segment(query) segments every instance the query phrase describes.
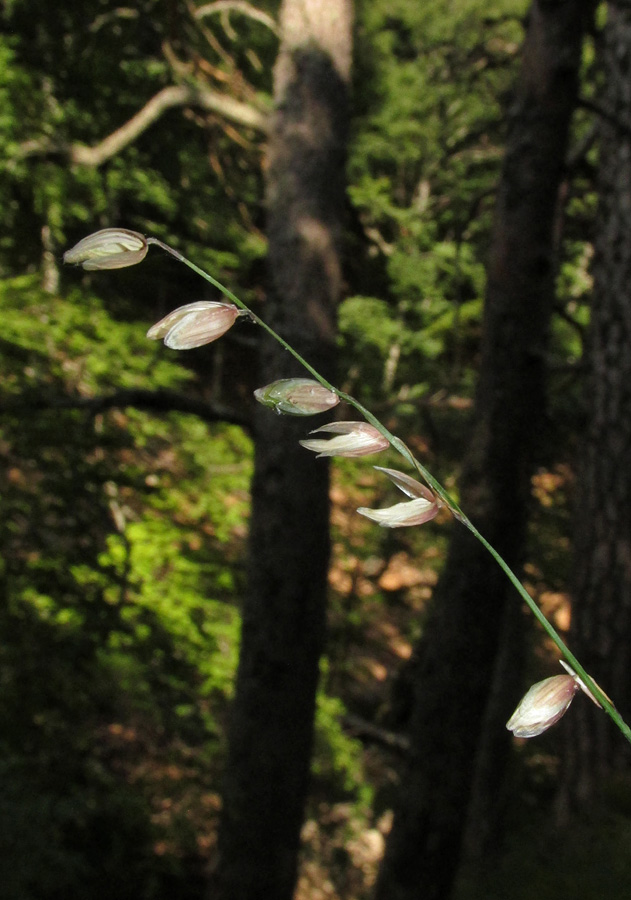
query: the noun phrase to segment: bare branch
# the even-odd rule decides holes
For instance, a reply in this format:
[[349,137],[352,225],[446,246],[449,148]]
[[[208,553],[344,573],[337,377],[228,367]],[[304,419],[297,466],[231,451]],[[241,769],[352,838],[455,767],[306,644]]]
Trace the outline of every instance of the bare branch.
[[343,727],[353,736],[366,743],[374,743],[382,746],[391,751],[407,755],[410,751],[410,741],[407,736],[384,729],[353,714],[345,714],[341,721]]
[[251,424],[246,416],[233,410],[208,403],[171,390],[122,389],[112,393],[94,397],[62,396],[48,396],[37,393],[21,394],[0,400],[0,413],[40,410],[83,410],[93,416],[109,409],[131,407],[159,413],[178,412],[194,415],[204,422],[225,422],[238,425],[249,431]]
[[92,147],[78,143],[62,146],[35,140],[25,142],[21,146],[22,156],[57,154],[67,155],[73,164],[97,168],[131,143],[171,108],[185,106],[196,106],[208,111],[216,113],[239,125],[251,128],[263,133],[267,132],[267,119],[264,112],[251,105],[210,89],[188,85],[178,85],[165,88],[153,97],[127,122],[99,143]]
[[137,19],[139,16],[139,10],[125,7],[120,7],[104,14],[97,16],[88,28],[89,31],[93,33],[108,25],[117,19]]
[[253,6],[245,0],[215,0],[196,9],[194,14],[196,19],[201,19],[209,15],[227,13],[234,11],[247,16],[263,24],[271,30],[275,35],[279,36],[280,32],[278,25],[271,16]]
[[594,113],[602,120],[606,122],[614,128],[622,136],[626,138],[631,137],[631,126],[627,123],[622,121],[610,111],[601,106],[597,102],[585,97],[580,97],[577,102],[578,106]]

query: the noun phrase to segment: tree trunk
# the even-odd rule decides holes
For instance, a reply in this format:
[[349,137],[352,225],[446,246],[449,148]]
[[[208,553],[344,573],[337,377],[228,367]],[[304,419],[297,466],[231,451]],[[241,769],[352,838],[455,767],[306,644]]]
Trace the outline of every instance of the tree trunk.
[[[316,688],[324,637],[329,538],[328,466],[298,445],[313,421],[279,416],[261,407],[255,413],[255,472],[252,490],[248,591],[244,601],[240,659],[232,714],[219,839],[219,859],[212,886],[212,897],[224,900],[290,900],[295,886],[300,833],[311,758]],[[267,321],[327,377],[333,378],[337,306],[341,291],[340,244],[345,192],[344,170],[347,123],[347,94],[351,49],[351,0],[284,0],[281,11],[282,46],[275,70],[276,111],[272,124],[267,167],[268,236],[271,290],[264,314]],[[261,385],[282,377],[306,375],[290,355],[266,339],[261,364]]]
[[[534,452],[544,409],[544,353],[554,294],[554,232],[558,191],[564,169],[570,121],[575,103],[586,5],[582,0],[536,0],[532,6],[499,190],[489,266],[480,375],[474,410],[474,428],[461,479],[461,506],[512,567],[522,563]],[[459,861],[469,801],[475,785],[477,823],[482,843],[488,842],[495,811],[483,798],[497,797],[510,744],[504,727],[518,694],[520,600],[489,554],[462,527],[454,527],[445,568],[434,595],[433,611],[410,668],[409,726],[413,750],[402,784],[376,890],[378,900],[433,900],[449,897]],[[516,675],[508,669],[507,640],[515,640]]]
[[[628,722],[631,710],[631,445],[631,9],[610,4],[600,44],[602,79],[600,105],[608,115],[601,120],[598,180],[599,197],[593,271],[593,297],[587,357],[586,428],[579,469],[575,524],[575,555],[571,638],[572,648],[585,667],[614,700]],[[603,778],[629,764],[629,747],[611,722],[588,703],[576,703],[566,725],[569,735],[563,805],[593,808]]]

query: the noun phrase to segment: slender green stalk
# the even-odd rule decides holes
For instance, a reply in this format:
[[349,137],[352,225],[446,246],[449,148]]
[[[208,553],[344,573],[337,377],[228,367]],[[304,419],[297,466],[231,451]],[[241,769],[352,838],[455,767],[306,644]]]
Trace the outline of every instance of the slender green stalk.
[[442,502],[488,551],[507,576],[542,627],[571,667],[598,701],[625,737],[631,744],[631,730],[610,700],[584,669],[530,595],[517,576],[497,551],[480,533],[444,488],[416,458],[405,444],[385,427],[374,415],[352,396],[339,390],[322,376],[290,345],[226,287],[177,251],[155,238],[148,238],[146,243],[157,245],[186,265],[215,287],[228,299],[245,312],[272,337],[277,341],[322,385],[353,407],[389,441],[390,445],[412,465]]

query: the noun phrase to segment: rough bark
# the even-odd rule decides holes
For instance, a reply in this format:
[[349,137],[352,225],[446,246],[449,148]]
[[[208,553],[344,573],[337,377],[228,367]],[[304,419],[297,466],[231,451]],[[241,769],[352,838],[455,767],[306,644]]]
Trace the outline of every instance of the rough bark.
[[[572,648],[588,671],[615,701],[627,722],[631,713],[631,465],[631,241],[631,8],[610,4],[600,46],[600,60],[602,72],[600,106],[608,114],[601,119],[598,179],[599,198],[593,268],[593,296],[589,339],[586,351],[586,426],[577,482],[575,529],[575,555],[571,636]],[[611,722],[588,703],[576,704],[566,723],[568,734],[563,803],[568,813],[572,807],[593,809],[604,780],[629,763],[629,748]]]
[[[313,420],[277,416],[260,407],[255,414],[255,471],[253,487],[248,590],[244,601],[241,651],[231,725],[219,841],[219,859],[210,896],[227,900],[290,900],[295,885],[300,832],[309,773],[319,661],[324,644],[326,583],[329,548],[328,467],[297,444]],[[276,113],[272,122],[267,171],[268,234],[271,289],[265,319],[327,376],[333,377],[336,307],[341,293],[340,240],[343,213],[347,83],[350,62],[351,0],[285,0],[280,14],[283,41],[275,73]],[[266,340],[260,384],[282,377],[305,374],[291,356]]]
[[[548,325],[554,294],[554,230],[558,191],[564,169],[570,120],[575,103],[586,4],[579,0],[535,0],[531,10],[499,189],[488,273],[480,375],[475,402],[473,436],[467,452],[460,486],[463,509],[512,566],[519,568],[524,547],[534,450],[544,407],[544,358]],[[433,611],[410,670],[409,728],[413,751],[405,771],[376,891],[377,900],[435,900],[449,896],[458,865],[472,787],[476,784],[477,828],[486,829],[481,838],[487,843],[493,815],[492,804],[481,799],[497,797],[509,745],[504,724],[519,693],[507,666],[506,641],[517,635],[521,603],[501,571],[482,547],[462,527],[455,526],[444,571],[436,590]]]

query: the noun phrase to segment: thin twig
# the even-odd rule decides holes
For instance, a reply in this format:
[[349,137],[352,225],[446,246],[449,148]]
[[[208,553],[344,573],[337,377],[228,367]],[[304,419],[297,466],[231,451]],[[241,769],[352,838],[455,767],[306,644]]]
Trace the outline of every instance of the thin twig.
[[132,407],[158,413],[176,412],[194,415],[201,420],[209,423],[222,422],[238,425],[247,430],[251,429],[251,423],[247,417],[231,409],[199,400],[171,390],[122,389],[108,394],[90,397],[68,396],[63,395],[57,396],[31,393],[14,395],[0,399],[0,413],[13,413],[28,410],[80,410],[94,416],[113,408]]
[[253,19],[264,25],[279,37],[280,32],[279,28],[275,20],[269,15],[253,6],[245,0],[216,0],[200,7],[194,12],[195,18],[200,19],[213,14],[221,14],[234,11]]

